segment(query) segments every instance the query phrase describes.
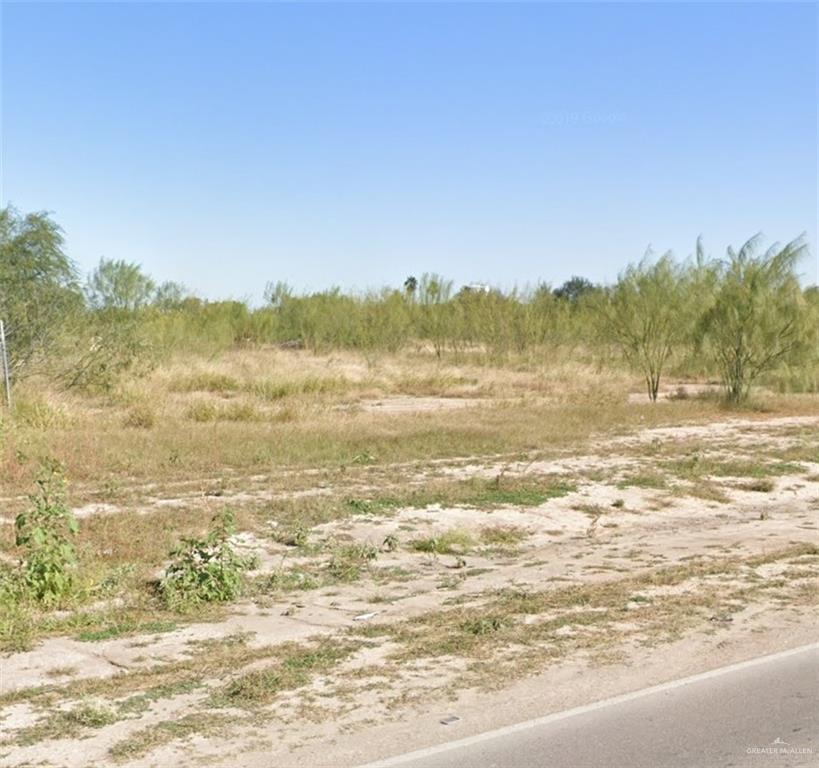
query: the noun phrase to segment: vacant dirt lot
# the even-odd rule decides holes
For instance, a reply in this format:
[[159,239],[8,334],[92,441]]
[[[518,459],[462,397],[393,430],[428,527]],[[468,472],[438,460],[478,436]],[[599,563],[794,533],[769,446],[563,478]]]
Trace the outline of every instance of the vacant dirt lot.
[[[90,541],[105,542],[121,580],[93,600],[42,619],[28,649],[5,654],[0,680],[3,765],[87,766],[92,765],[347,765],[567,706],[816,637],[819,566],[819,419],[814,415],[726,414],[669,403],[652,407],[633,403],[630,422],[589,433],[573,447],[558,441],[497,454],[410,456],[391,462],[364,451],[340,465],[294,466],[271,473],[238,469],[196,479],[166,476],[160,484],[123,479],[104,496],[91,480],[75,486],[76,512]],[[236,511],[241,526],[233,544],[258,558],[243,599],[225,608],[174,615],[140,595],[138,584],[161,575],[167,532],[201,528],[211,514],[227,504]],[[450,408],[442,395],[376,400],[365,393],[351,414],[372,432],[402,427],[396,418],[545,419],[541,405],[525,401],[463,399]],[[25,499],[13,493],[5,499],[10,515]],[[448,726],[439,722],[451,713],[460,719]],[[639,426],[646,415],[663,425]]]

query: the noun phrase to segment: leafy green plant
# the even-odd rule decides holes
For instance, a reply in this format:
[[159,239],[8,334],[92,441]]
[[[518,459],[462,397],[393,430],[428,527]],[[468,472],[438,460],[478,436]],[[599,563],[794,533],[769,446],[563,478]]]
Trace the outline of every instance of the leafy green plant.
[[79,530],[78,522],[65,502],[65,482],[60,464],[54,461],[46,461],[36,482],[38,491],[30,497],[32,507],[18,515],[15,521],[16,544],[24,550],[21,576],[26,587],[36,601],[48,604],[57,603],[71,592],[74,586],[78,562],[76,550],[73,541]]
[[211,529],[204,538],[185,538],[171,553],[171,560],[160,583],[160,591],[167,604],[174,609],[181,609],[209,602],[228,602],[238,597],[244,584],[244,573],[256,565],[255,557],[239,555],[230,541],[236,529],[235,514],[227,507],[213,517]]

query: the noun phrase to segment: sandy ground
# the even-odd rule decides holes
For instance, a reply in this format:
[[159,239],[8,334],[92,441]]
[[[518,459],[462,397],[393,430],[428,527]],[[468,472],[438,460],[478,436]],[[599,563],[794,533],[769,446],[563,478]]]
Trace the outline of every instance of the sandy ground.
[[[646,430],[595,444],[588,455],[533,462],[457,459],[406,471],[407,484],[423,485],[426,480],[506,476],[571,478],[576,489],[533,506],[510,504],[486,508],[458,505],[397,508],[386,514],[360,514],[313,528],[310,542],[338,541],[372,545],[381,551],[360,580],[238,603],[225,620],[189,624],[170,632],[90,643],[60,636],[0,660],[0,695],[51,684],[57,692],[47,706],[11,699],[0,713],[0,766],[168,765],[269,766],[347,766],[496,727],[750,657],[817,640],[819,558],[810,552],[779,557],[774,553],[819,542],[819,463],[801,460],[795,470],[773,475],[765,492],[748,489],[745,477],[706,478],[718,484],[726,500],[703,499],[672,488],[641,487],[624,481],[630,474],[659,466],[657,456],[695,446],[699,456],[769,460],[778,452],[811,440],[818,461],[816,418],[765,419],[734,419],[712,424]],[[176,736],[130,759],[115,760],[109,750],[125,738],[203,711],[204,692],[185,692],[159,698],[143,711],[101,726],[78,725],[66,734],[32,741],[25,731],[88,699],[59,696],[62,683],[127,675],[198,657],[204,641],[225,640],[243,633],[250,649],[319,637],[338,638],[367,624],[374,638],[337,667],[297,689],[285,691],[251,717],[238,712],[228,731],[203,728]],[[584,626],[582,605],[516,618],[525,625],[554,619],[562,610],[569,616],[545,645],[560,655],[536,656],[529,648],[493,648],[504,672],[482,679],[472,664],[492,659],[445,653],[406,658],[388,628],[458,606],[481,606],[500,589],[534,591],[600,585],[689,564],[697,558],[731,560],[738,568],[721,575],[698,574],[669,583],[646,581],[626,607],[629,612],[598,628]],[[246,532],[236,544],[259,555],[263,570],[310,568],[320,557]],[[702,598],[677,631],[660,634],[644,603],[679,597]],[[410,545],[417,539],[437,539],[453,529],[472,533],[475,545],[447,554],[420,553]],[[228,497],[235,504],[276,495],[261,476]],[[522,540],[512,549],[481,544],[483,531],[501,528],[519,532]],[[82,515],[116,514],[114,505],[89,505],[77,511]],[[184,488],[178,498],[156,498],[152,504],[189,503]],[[304,493],[338,492],[338,488],[315,489],[307,477]],[[460,718],[450,725],[440,723],[448,714]],[[205,679],[205,691],[223,682]],[[390,552],[383,545],[389,539],[398,543]],[[356,495],[367,488],[357,478]],[[592,638],[596,630],[611,639]]]
[[[278,751],[274,739],[263,749],[242,755],[242,765],[254,768],[304,765],[328,768],[357,765],[481,733],[702,672],[771,653],[812,643],[819,637],[819,620],[800,611],[779,609],[774,620],[764,611],[745,617],[741,626],[723,628],[668,644],[660,653],[651,648],[632,648],[627,661],[604,664],[568,662],[549,668],[546,672],[510,683],[500,691],[469,690],[452,698],[430,701],[430,707],[417,706],[410,712],[352,733],[330,732],[287,753]],[[237,763],[217,758],[213,764],[224,768]]]

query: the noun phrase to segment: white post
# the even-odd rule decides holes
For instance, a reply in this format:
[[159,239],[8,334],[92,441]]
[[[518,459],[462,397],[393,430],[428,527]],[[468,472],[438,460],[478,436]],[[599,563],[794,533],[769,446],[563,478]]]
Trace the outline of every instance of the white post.
[[2,319],[0,319],[0,356],[2,360],[7,407],[11,409],[12,405],[11,384],[10,371],[8,359],[7,348],[4,324]]

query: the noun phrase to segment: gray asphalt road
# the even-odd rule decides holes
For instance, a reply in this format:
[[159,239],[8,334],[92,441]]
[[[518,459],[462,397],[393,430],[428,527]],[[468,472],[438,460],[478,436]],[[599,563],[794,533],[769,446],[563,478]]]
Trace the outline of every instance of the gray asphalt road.
[[570,712],[549,717],[374,764],[368,768],[395,766],[406,768],[696,768],[819,766],[819,644],[787,655],[782,654],[689,679]]

